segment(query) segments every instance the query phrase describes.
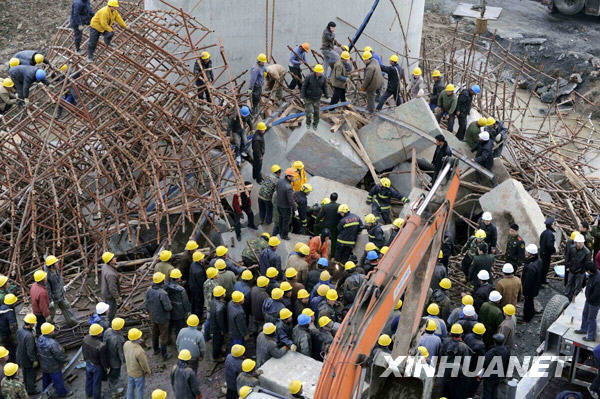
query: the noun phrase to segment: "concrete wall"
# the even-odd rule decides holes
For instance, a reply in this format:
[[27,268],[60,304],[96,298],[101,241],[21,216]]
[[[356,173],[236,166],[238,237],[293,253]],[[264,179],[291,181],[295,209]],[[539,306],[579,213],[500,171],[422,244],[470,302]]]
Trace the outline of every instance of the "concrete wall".
[[[271,16],[273,0],[258,0],[247,2],[236,0],[169,0],[173,5],[194,16],[200,22],[214,31],[204,43],[218,43],[218,36],[223,40],[225,51],[233,76],[252,66],[258,53],[268,51],[265,43],[266,25],[268,25],[269,49],[271,40]],[[321,34],[329,20],[337,23],[336,38],[341,44],[348,44],[347,37],[353,37],[356,30],[341,20],[342,19],[358,28],[372,5],[372,1],[354,2],[350,3],[346,0],[306,0],[302,1],[275,1],[275,10],[273,44],[273,57],[279,64],[286,65],[289,58],[289,51],[286,46],[294,46],[308,40],[312,48],[318,50],[321,44]],[[404,39],[394,9],[389,0],[381,0],[363,34],[357,43],[359,50],[368,44],[386,60],[393,53],[397,53],[406,65]],[[411,65],[415,62],[414,58],[419,56],[420,48],[424,7],[424,0],[393,0],[399,14],[408,39],[408,54]],[[170,8],[157,0],[145,0],[145,9]],[[268,1],[269,7],[268,19],[265,14],[265,3]],[[215,66],[219,65],[220,57],[213,57]],[[218,48],[210,48],[211,55],[218,53]],[[315,61],[312,56],[308,58],[309,64],[314,65]],[[387,45],[390,49],[385,48],[375,40]]]

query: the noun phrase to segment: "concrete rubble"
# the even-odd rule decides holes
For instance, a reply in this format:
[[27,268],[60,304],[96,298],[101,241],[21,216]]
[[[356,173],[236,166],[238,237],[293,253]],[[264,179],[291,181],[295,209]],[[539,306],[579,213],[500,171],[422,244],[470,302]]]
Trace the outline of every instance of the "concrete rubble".
[[293,380],[298,380],[302,381],[303,389],[303,394],[308,398],[312,398],[314,394],[323,363],[297,352],[289,351],[280,359],[271,358],[258,369],[264,372],[259,377],[260,386],[279,394],[287,396],[289,394],[288,387],[289,382]]

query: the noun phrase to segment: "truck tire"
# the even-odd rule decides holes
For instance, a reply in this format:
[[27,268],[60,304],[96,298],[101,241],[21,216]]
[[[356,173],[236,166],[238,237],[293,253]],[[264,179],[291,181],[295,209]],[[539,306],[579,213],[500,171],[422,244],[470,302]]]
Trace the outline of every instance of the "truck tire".
[[546,339],[546,331],[558,318],[569,304],[569,301],[567,297],[563,295],[557,294],[552,297],[547,303],[543,312],[540,324],[540,330],[539,334],[541,343]]
[[581,12],[585,4],[585,0],[554,0],[554,6],[561,14],[568,15],[575,15]]

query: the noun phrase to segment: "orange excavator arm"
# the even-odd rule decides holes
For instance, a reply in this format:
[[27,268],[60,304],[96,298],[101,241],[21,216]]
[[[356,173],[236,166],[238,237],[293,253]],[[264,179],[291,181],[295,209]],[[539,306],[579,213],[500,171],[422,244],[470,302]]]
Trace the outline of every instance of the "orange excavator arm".
[[445,196],[438,196],[437,205],[433,199],[442,183],[451,170],[451,165],[447,164],[440,174],[429,193],[412,211],[376,269],[369,274],[367,280],[360,289],[351,308],[339,328],[325,360],[314,395],[314,399],[349,399],[358,397],[357,392],[362,380],[362,368],[377,342],[379,336],[395,305],[407,290],[394,342],[394,355],[400,353],[407,354],[411,340],[417,331],[423,310],[429,285],[446,225],[451,214],[460,183],[456,167]]

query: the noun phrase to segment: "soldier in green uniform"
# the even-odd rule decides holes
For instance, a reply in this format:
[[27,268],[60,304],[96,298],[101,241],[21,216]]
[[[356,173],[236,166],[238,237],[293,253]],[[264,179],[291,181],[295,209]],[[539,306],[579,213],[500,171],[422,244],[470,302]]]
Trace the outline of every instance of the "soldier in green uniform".
[[487,253],[487,244],[485,244],[486,232],[480,229],[479,229],[475,231],[474,235],[470,237],[462,249],[461,253],[465,254],[463,259],[461,265],[462,270],[465,276],[465,281],[468,282],[469,270],[471,266],[473,260],[478,253],[479,244],[484,243],[486,248],[485,253]]
[[584,236],[585,240],[584,245],[593,253],[594,242],[594,238],[591,232],[590,231],[590,227],[588,222],[584,220],[584,221],[581,222],[579,232]]
[[5,302],[4,301],[4,297],[9,293],[14,293],[15,285],[10,283],[8,283],[8,277],[4,275],[0,275],[0,304]]
[[506,263],[512,264],[516,269],[523,264],[524,259],[525,255],[525,243],[518,233],[519,227],[518,225],[514,223],[510,225],[509,236],[507,241],[505,254],[506,258]]
[[242,253],[242,260],[245,266],[248,267],[258,264],[260,255],[264,249],[268,248],[268,241],[270,237],[270,234],[265,232],[259,236],[254,239],[247,242],[247,246],[244,249]]
[[18,364],[13,363],[7,363],[3,369],[5,377],[2,380],[1,384],[1,388],[2,394],[5,399],[25,399],[29,398],[24,385],[21,381],[17,379]]

